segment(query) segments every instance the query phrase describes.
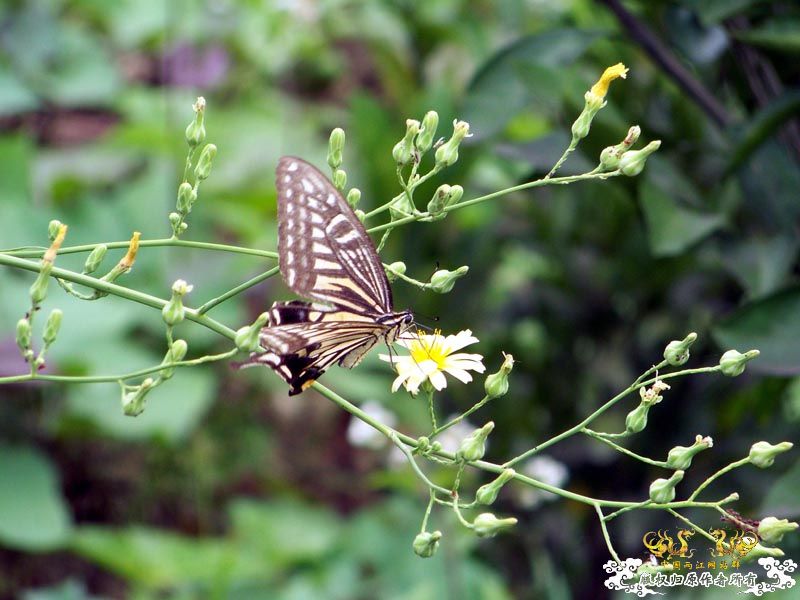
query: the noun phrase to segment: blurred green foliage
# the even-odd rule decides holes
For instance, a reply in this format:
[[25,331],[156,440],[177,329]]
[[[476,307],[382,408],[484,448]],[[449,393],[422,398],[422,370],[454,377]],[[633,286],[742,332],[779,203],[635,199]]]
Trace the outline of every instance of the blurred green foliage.
[[[627,81],[615,83],[589,137],[564,166],[567,174],[592,168],[602,147],[619,142],[631,124],[640,124],[644,141],[661,138],[661,149],[638,178],[535,190],[460,211],[433,225],[416,224],[391,236],[383,260],[405,260],[410,275],[423,280],[437,268],[470,264],[470,273],[444,298],[395,283],[396,306],[412,306],[423,325],[430,314],[447,333],[471,327],[492,372],[501,361],[500,349],[517,357],[509,394],[478,415],[496,422],[488,457],[502,460],[566,428],[659,359],[667,341],[698,331],[691,364],[713,364],[727,347],[762,350],[743,379],[697,378],[676,384],[632,449],[659,459],[698,433],[715,437],[715,449],[698,457],[686,478],[687,489],[761,440],[796,439],[800,418],[800,349],[798,96],[800,9],[789,1],[730,0],[627,2],[625,8],[644,29],[620,26],[607,1],[556,3],[522,1],[351,2],[12,0],[0,5],[0,248],[44,244],[49,219],[70,224],[68,244],[124,240],[136,229],[148,237],[165,237],[184,155],[183,131],[196,95],[208,98],[207,127],[220,152],[190,219],[189,237],[273,249],[276,237],[273,169],[280,155],[292,153],[323,166],[328,132],[337,125],[348,131],[344,165],[368,208],[398,193],[390,152],[407,119],[435,108],[444,126],[455,117],[468,120],[474,135],[455,168],[428,183],[431,194],[441,183],[462,184],[469,198],[545,174],[563,150],[585,92],[605,66],[621,61],[632,69]],[[106,597],[167,598],[415,598],[601,597],[606,553],[593,515],[566,502],[529,506],[509,492],[499,506],[522,520],[515,533],[478,545],[446,519],[437,523],[446,540],[436,557],[423,562],[410,551],[425,506],[410,472],[387,465],[385,452],[354,448],[344,439],[349,420],[317,397],[286,400],[284,386],[268,372],[235,373],[223,367],[182,370],[153,395],[142,418],[122,417],[116,386],[21,386],[0,388],[0,595],[40,599]],[[49,358],[53,371],[70,374],[124,372],[161,361],[163,326],[158,312],[111,297],[89,305],[53,292],[43,307],[64,309],[63,328]],[[247,257],[162,248],[142,251],[125,285],[164,297],[178,276],[196,286],[187,300],[195,306],[271,266]],[[620,499],[641,498],[655,473],[638,464],[620,470],[620,458],[590,440],[571,440],[550,454],[568,468],[571,488]],[[739,512],[752,518],[800,516],[798,467],[792,455],[768,471],[739,470],[710,492],[740,491]],[[388,390],[391,376],[374,356],[351,374],[334,368],[324,380],[353,401],[378,400],[397,415],[401,430],[422,432],[426,407]],[[13,325],[26,309],[31,274],[0,271],[0,376],[24,370],[13,340]],[[291,297],[275,279],[214,310],[214,317],[234,327],[250,321],[274,300]],[[643,50],[641,38],[660,41],[665,51],[722,109],[723,123]],[[611,530],[625,555],[639,555],[644,531],[675,525],[661,515],[636,513]],[[441,415],[466,409],[483,394],[477,387],[449,387]],[[203,329],[184,325],[192,354],[221,351],[225,344]],[[80,270],[83,256],[62,256],[58,264]],[[603,423],[609,431],[621,429],[624,409]],[[800,543],[788,538],[786,553],[797,559]]]

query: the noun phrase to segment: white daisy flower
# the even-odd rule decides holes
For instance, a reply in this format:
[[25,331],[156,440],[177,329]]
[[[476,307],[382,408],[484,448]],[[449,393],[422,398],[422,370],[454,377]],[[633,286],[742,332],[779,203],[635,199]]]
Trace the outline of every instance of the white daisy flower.
[[427,380],[437,390],[443,390],[447,384],[445,373],[465,383],[472,381],[471,370],[481,373],[485,371],[480,354],[455,353],[468,345],[478,342],[470,330],[464,330],[455,335],[442,336],[438,330],[431,334],[421,332],[414,334],[408,333],[397,339],[397,343],[410,351],[410,356],[394,355],[396,356],[380,355],[380,359],[391,363],[398,374],[392,385],[392,392],[397,391],[402,384],[413,396],[417,394],[421,385]]

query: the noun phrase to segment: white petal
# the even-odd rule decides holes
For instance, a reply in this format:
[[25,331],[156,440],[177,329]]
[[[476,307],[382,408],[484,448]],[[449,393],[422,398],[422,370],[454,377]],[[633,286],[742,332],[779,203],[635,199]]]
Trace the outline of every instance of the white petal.
[[448,354],[454,352],[468,345],[479,342],[478,338],[472,336],[472,332],[469,330],[464,330],[455,335],[446,336],[445,345],[448,350]]
[[443,370],[447,373],[459,380],[463,383],[468,383],[472,381],[472,376],[466,371],[462,369],[450,367],[449,365]]
[[445,376],[442,372],[438,370],[429,374],[428,378],[435,389],[439,391],[445,388],[447,384]]

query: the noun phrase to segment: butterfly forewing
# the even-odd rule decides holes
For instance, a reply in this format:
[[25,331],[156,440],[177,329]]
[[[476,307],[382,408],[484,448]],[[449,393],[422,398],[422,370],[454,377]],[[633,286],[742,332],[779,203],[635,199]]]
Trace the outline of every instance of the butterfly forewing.
[[286,283],[296,294],[324,302],[324,305],[301,301],[277,302],[269,309],[269,326],[261,329],[260,344],[267,351],[253,353],[244,366],[262,364],[271,367],[290,385],[290,394],[300,393],[335,362],[348,369],[356,366],[367,352],[382,338],[390,343],[404,325],[410,324],[411,316],[409,312],[393,313],[391,291],[379,257],[365,229],[340,193],[324,175],[308,163],[298,158],[285,157],[280,160],[277,171],[279,233],[278,247],[281,274]]
[[281,272],[286,283],[296,294],[330,303],[352,311],[384,314],[392,311],[391,291],[380,260],[365,229],[340,193],[321,172],[306,162],[294,157],[285,157],[280,160],[277,170],[279,237],[278,249]]

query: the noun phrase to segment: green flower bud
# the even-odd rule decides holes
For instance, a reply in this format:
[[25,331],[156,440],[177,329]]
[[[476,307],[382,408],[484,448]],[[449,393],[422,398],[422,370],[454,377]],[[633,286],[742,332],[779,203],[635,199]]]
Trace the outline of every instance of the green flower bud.
[[55,341],[63,319],[63,312],[59,309],[55,309],[51,311],[45,324],[43,332],[43,342],[46,347],[50,346]]
[[455,204],[459,202],[463,195],[464,190],[462,186],[458,185],[454,185],[450,187],[450,192],[446,200],[445,206],[448,207]]
[[204,119],[204,112],[206,103],[204,97],[198,97],[193,107],[195,114],[194,120],[188,125],[185,131],[185,136],[186,140],[191,147],[195,147],[204,141],[206,136],[205,128],[203,123]]
[[674,340],[669,343],[666,347],[663,355],[668,364],[675,366],[680,366],[686,363],[690,357],[689,348],[697,338],[697,334],[693,332],[681,341]]
[[442,444],[438,441],[435,441],[431,443],[430,449],[430,453],[436,454],[437,453],[441,452],[443,448]]
[[420,154],[427,152],[432,147],[439,120],[438,112],[434,111],[428,111],[424,117],[422,122],[422,126],[416,138],[415,143],[416,147]]
[[327,162],[330,168],[334,170],[338,169],[341,165],[343,161],[343,150],[345,142],[345,133],[343,129],[339,128],[334,128],[331,132],[329,139]]
[[360,189],[356,188],[352,188],[348,191],[346,200],[351,207],[355,209],[359,202],[361,198],[361,193]]
[[577,119],[573,123],[571,127],[572,139],[575,140],[579,140],[585,138],[589,133],[592,121],[600,107],[593,111],[588,109],[588,101],[586,106]]
[[469,268],[468,266],[462,266],[454,271],[444,270],[437,270],[432,276],[428,285],[432,291],[442,294],[450,292],[453,288],[456,280],[462,277],[468,272]]
[[146,396],[151,389],[155,386],[155,381],[148,377],[139,385],[128,391],[123,390],[122,399],[122,405],[123,411],[126,416],[137,416],[143,412],[146,402]]
[[785,441],[775,445],[770,444],[764,441],[760,441],[752,444],[748,457],[751,464],[760,468],[767,468],[773,465],[776,456],[789,450],[793,447],[793,443]]
[[168,217],[170,224],[171,224],[173,229],[177,228],[181,222],[181,215],[176,212],[171,212]]
[[427,212],[433,217],[439,217],[443,218],[445,216],[444,211],[445,206],[450,194],[451,186],[446,184],[443,184],[437,188],[432,198],[427,205]]
[[[185,340],[178,339],[175,340],[167,351],[162,361],[162,365],[175,363],[183,360],[188,350],[188,346]],[[160,371],[160,376],[162,380],[169,380],[173,375],[176,367],[170,367]]]
[[28,361],[32,356],[31,343],[32,345],[32,329],[30,321],[27,317],[19,320],[16,326],[16,342],[25,360]]
[[464,138],[469,136],[469,124],[464,121],[459,121],[455,120],[453,125],[454,129],[451,138],[436,150],[435,155],[436,167],[440,169],[444,167],[450,166],[458,160],[458,150],[460,145]]
[[784,556],[784,552],[780,548],[776,548],[764,546],[760,543],[758,543],[744,556],[741,559],[741,563],[748,563],[758,559],[768,557],[779,558]]
[[761,540],[769,544],[775,544],[782,541],[784,534],[789,533],[798,528],[798,522],[789,522],[788,519],[778,519],[772,515],[761,520],[758,527],[758,534]]
[[495,373],[491,374],[486,378],[484,386],[486,395],[490,398],[496,398],[506,394],[509,388],[508,377],[514,366],[514,360],[511,354],[503,353],[504,361],[499,370]]
[[480,428],[475,430],[462,441],[459,448],[456,453],[456,460],[463,461],[474,461],[479,460],[484,457],[486,440],[494,427],[494,423],[490,421]]
[[649,410],[652,405],[644,403],[639,403],[641,404],[627,414],[625,423],[626,425],[626,432],[631,433],[636,433],[640,432],[646,428],[648,419],[648,414]]
[[431,443],[429,438],[425,436],[422,436],[417,439],[416,447],[415,451],[421,454],[425,454],[430,448]]
[[442,534],[439,530],[432,532],[420,532],[415,538],[412,545],[415,553],[422,558],[429,558],[435,553],[438,547]]
[[197,200],[197,193],[192,185],[187,182],[183,182],[179,187],[178,191],[176,207],[179,213],[185,215],[191,212],[193,203]]
[[347,175],[345,171],[341,169],[336,169],[333,173],[332,181],[334,185],[338,190],[342,191],[346,184],[347,179]]
[[642,149],[637,151],[629,151],[624,153],[620,159],[619,164],[619,169],[625,176],[634,176],[639,174],[644,168],[647,157],[656,151],[660,147],[661,141],[657,140],[650,143]]
[[363,225],[364,222],[366,217],[366,213],[360,209],[356,209],[355,211],[354,209],[354,213],[358,219]]
[[414,152],[414,139],[420,130],[420,122],[409,118],[406,122],[406,132],[402,140],[397,143],[393,148],[392,155],[396,163],[401,166],[408,164],[415,157]]
[[659,478],[653,481],[649,488],[649,497],[654,503],[663,504],[668,503],[674,500],[676,494],[675,487],[684,477],[684,471],[679,470],[674,472],[672,476],[668,479]]
[[629,130],[625,139],[618,145],[606,147],[600,154],[600,164],[604,171],[614,170],[618,168],[620,160],[623,154],[628,151],[633,144],[638,140],[641,130],[638,126],[632,126]]
[[48,225],[48,237],[51,242],[55,240],[59,233],[61,228],[62,224],[59,220],[51,220]]
[[498,519],[493,513],[482,513],[477,516],[473,522],[473,528],[476,534],[480,537],[492,537],[503,530],[514,526],[517,522],[517,518],[513,518]]
[[170,326],[174,326],[184,320],[185,316],[185,308],[182,301],[183,296],[192,291],[193,286],[188,284],[183,280],[179,279],[174,282],[172,288],[172,296],[170,300],[162,309],[162,317],[166,324]]
[[235,344],[240,350],[248,352],[253,352],[258,349],[260,341],[260,332],[267,322],[269,318],[269,313],[265,312],[260,314],[256,320],[251,325],[243,327],[236,331],[235,340]]
[[725,352],[720,359],[719,364],[721,368],[721,372],[726,376],[735,377],[740,375],[744,372],[746,363],[755,358],[761,353],[757,350],[753,349],[743,354],[735,350],[730,350]]
[[713,441],[711,437],[704,437],[697,435],[694,444],[690,447],[676,446],[669,451],[666,463],[669,468],[680,470],[686,470],[691,464],[693,457],[698,453],[713,446]]
[[85,262],[83,272],[86,274],[92,274],[100,266],[107,252],[108,247],[104,244],[98,244],[90,253]]
[[407,268],[404,262],[400,261],[396,261],[385,267],[386,274],[389,281],[395,281],[400,275],[404,275]]
[[194,171],[195,175],[198,180],[205,180],[210,175],[212,163],[217,153],[217,147],[213,144],[207,144],[203,149]]
[[486,505],[491,505],[496,499],[502,487],[516,475],[514,469],[504,469],[498,477],[491,482],[482,486],[477,490],[475,498],[478,503]]
[[33,304],[36,305],[40,304],[46,297],[51,273],[53,266],[52,262],[43,261],[42,264],[41,269],[35,281],[31,286],[29,290],[30,297]]

